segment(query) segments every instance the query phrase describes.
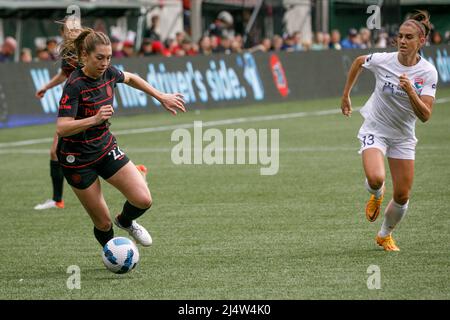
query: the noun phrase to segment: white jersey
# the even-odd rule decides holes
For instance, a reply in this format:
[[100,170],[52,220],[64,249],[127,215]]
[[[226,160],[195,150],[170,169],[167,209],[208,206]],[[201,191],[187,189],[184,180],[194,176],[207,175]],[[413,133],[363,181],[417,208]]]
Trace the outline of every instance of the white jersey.
[[374,73],[376,80],[376,85],[375,90],[360,112],[365,120],[363,126],[364,131],[373,133],[383,137],[395,139],[402,139],[415,138],[415,123],[417,118],[415,114],[407,94],[399,85],[399,78],[401,74],[406,74],[419,96],[424,95],[435,97],[436,88],[438,79],[437,72],[434,66],[422,57],[416,65],[407,67],[401,64],[398,59],[398,52],[387,53],[375,53],[368,55],[363,67],[370,70]]

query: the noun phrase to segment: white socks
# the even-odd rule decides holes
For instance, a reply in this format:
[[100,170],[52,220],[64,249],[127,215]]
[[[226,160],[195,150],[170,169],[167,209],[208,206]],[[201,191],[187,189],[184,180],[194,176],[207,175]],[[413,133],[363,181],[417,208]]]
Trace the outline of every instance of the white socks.
[[369,184],[367,178],[365,181],[366,190],[367,188],[368,192],[372,194],[378,199],[382,196],[383,193],[384,181],[383,184],[379,189],[372,189]]
[[402,205],[398,204],[392,199],[386,208],[384,216],[384,220],[382,224],[381,229],[378,234],[379,236],[384,238],[391,234],[393,230],[396,226],[402,219],[406,213],[408,206],[409,201]]

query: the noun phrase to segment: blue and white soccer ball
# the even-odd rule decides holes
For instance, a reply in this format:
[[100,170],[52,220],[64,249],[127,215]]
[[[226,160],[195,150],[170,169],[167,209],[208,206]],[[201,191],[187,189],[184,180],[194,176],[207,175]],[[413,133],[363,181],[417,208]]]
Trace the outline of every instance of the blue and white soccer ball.
[[120,274],[126,273],[130,271],[135,268],[139,260],[139,252],[134,242],[127,238],[123,237],[116,237],[112,239],[104,246],[102,256],[105,267],[112,272]]

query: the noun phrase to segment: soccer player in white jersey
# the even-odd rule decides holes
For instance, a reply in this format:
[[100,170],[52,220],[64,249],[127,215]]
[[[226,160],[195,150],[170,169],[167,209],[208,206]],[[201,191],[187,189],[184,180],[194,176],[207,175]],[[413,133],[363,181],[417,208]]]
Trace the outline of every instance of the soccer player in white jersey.
[[374,53],[370,55],[356,58],[349,71],[343,94],[341,105],[342,113],[346,116],[350,116],[352,112],[350,93],[352,88],[363,68],[370,70],[374,73],[376,80],[375,90],[360,112],[364,118],[364,122],[357,135],[362,145],[360,151],[366,178],[366,187],[371,195],[366,207],[366,216],[369,221],[374,222],[380,213],[385,187],[385,177],[384,156],[387,157],[392,178],[393,188],[393,198],[386,207],[384,219],[381,228],[376,237],[376,243],[387,251],[400,251],[391,234],[406,213],[413,181],[414,171],[415,148],[417,143],[415,135],[415,122],[418,117],[423,123],[430,119],[436,90],[437,80],[437,72],[434,66],[420,56],[419,51],[426,42],[431,26],[428,13],[424,11],[418,11],[401,25],[398,33],[397,42],[398,51],[389,53]]

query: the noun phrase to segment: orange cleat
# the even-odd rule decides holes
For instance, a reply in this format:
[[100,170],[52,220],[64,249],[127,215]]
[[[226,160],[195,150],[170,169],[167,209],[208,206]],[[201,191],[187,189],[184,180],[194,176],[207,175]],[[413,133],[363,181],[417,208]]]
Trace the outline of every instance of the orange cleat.
[[148,170],[145,165],[141,164],[140,165],[136,165],[136,168],[142,173],[140,174],[146,175],[148,172]]
[[365,211],[366,217],[370,222],[374,222],[377,218],[379,215],[381,211],[381,206],[384,196],[384,191],[380,198],[377,199],[374,195],[371,195],[371,196],[368,202],[367,202]]
[[64,201],[65,200],[62,200],[58,202],[55,202],[56,207],[63,209],[64,209],[65,206]]
[[383,238],[377,235],[376,238],[376,242],[379,246],[383,247],[385,251],[400,251],[399,247],[396,244],[394,240],[391,235],[388,236]]
[[49,199],[44,202],[44,203],[39,204],[34,207],[35,210],[43,210],[47,209],[56,208],[63,209],[64,207],[64,201],[57,202],[51,199]]
[[148,172],[148,170],[145,165],[141,164],[140,165],[136,165],[136,167],[141,174],[143,178],[146,183],[147,185],[148,183],[146,179],[146,176]]

